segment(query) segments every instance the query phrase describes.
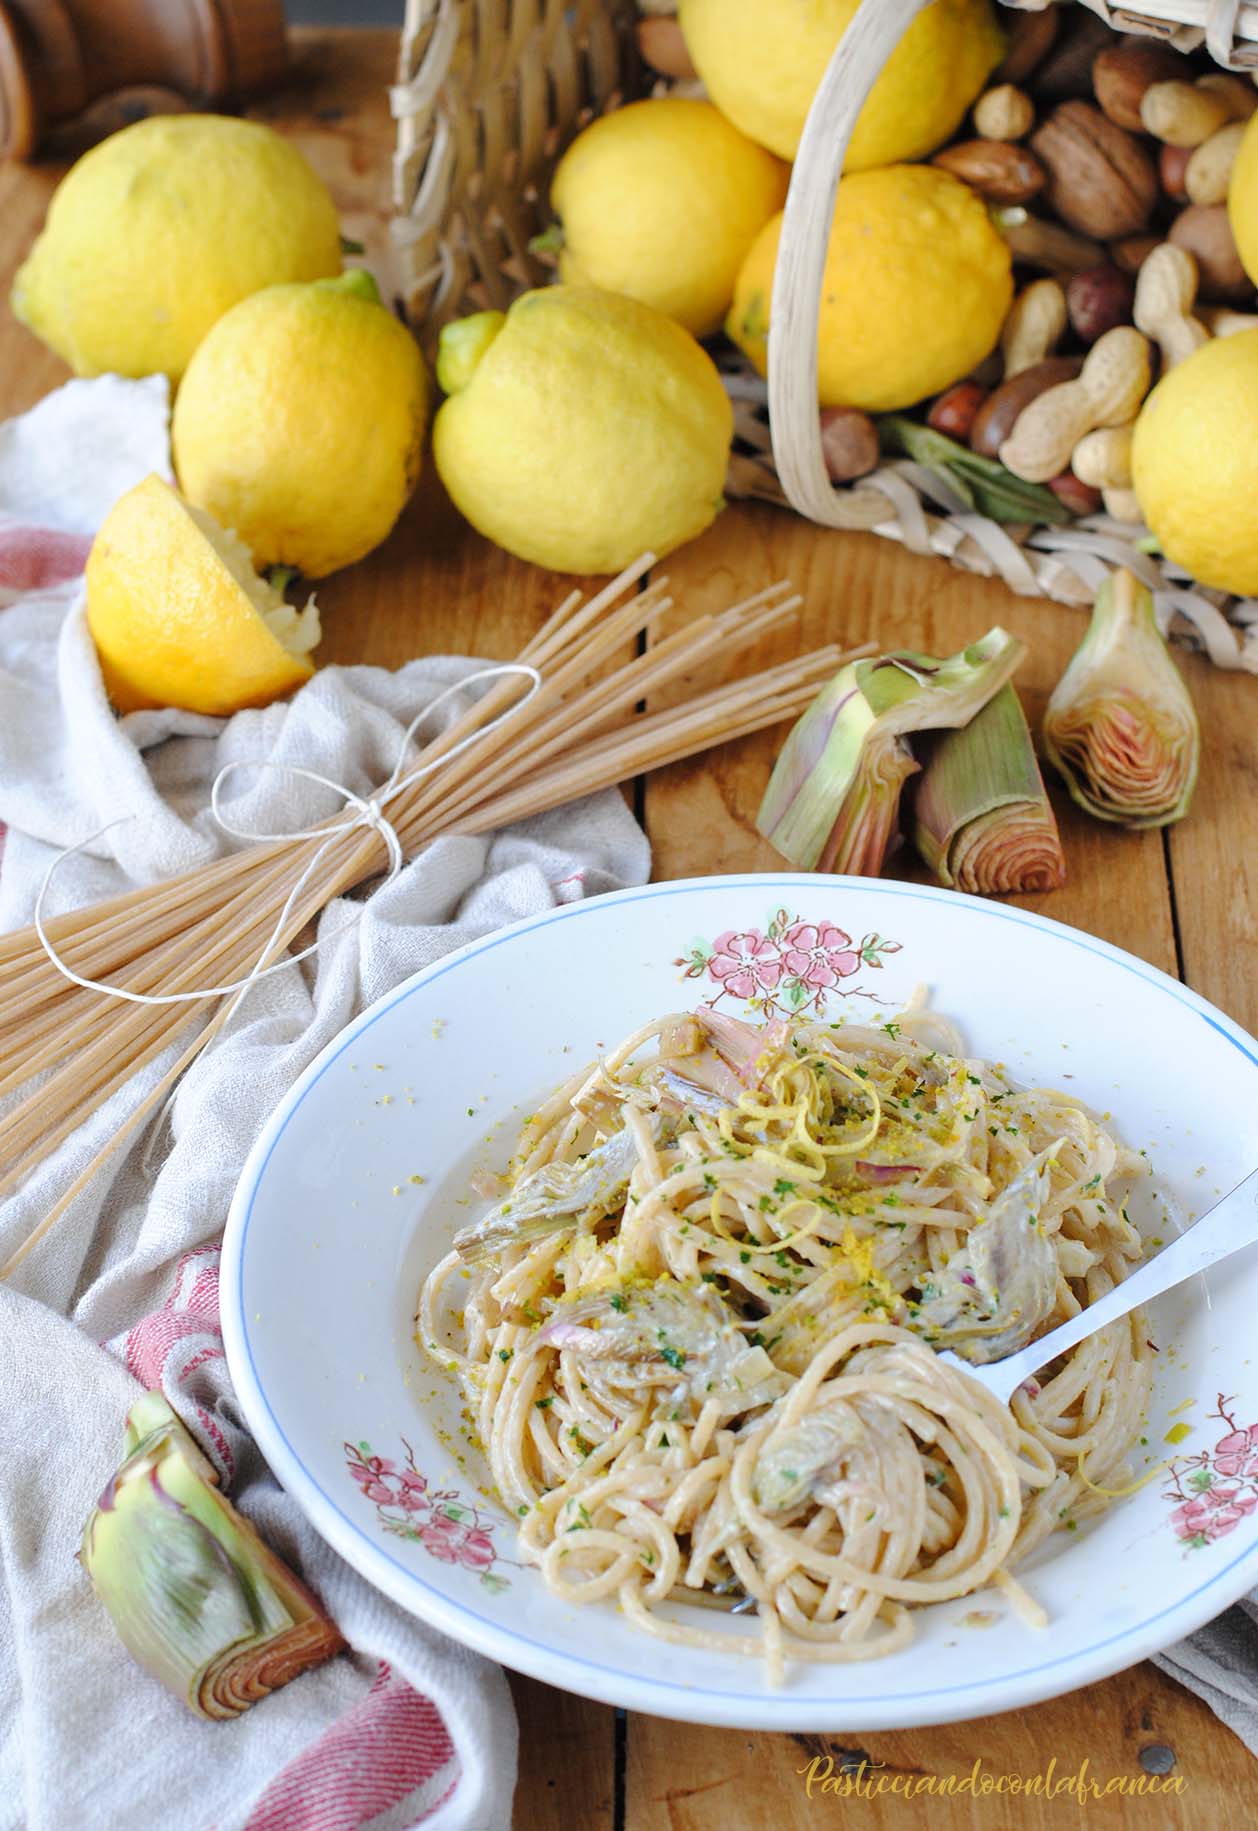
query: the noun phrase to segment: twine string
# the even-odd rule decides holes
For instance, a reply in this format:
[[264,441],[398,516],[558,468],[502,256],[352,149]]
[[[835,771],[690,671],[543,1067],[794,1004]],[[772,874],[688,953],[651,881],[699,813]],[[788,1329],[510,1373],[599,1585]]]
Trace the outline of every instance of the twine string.
[[[397,762],[383,786],[366,797],[322,774],[298,765],[265,759],[229,761],[216,775],[211,788],[210,809],[217,826],[229,836],[258,842],[298,841],[311,835],[309,826],[287,831],[262,832],[235,824],[222,808],[222,793],[227,782],[238,769],[269,769],[309,781],[340,796],[350,816],[325,829],[325,835],[294,883],[252,970],[242,978],[225,984],[151,995],[78,974],[59,954],[44,923],[44,905],[55,875],[64,863],[134,816],[124,815],[56,856],[45,872],[36,902],[32,925],[45,955],[58,973],[74,985],[132,1004],[164,1006],[244,993],[254,984],[313,955],[321,945],[347,931],[362,919],[365,905],[359,905],[350,919],[328,934],[319,935],[309,946],[269,965],[264,964],[282,938],[297,902],[333,842],[359,826],[379,834],[389,856],[382,889],[402,871],[406,859],[400,837],[384,810],[394,798],[453,759],[526,706],[543,684],[539,670],[525,663],[503,663],[475,671],[444,690],[410,722],[401,738]],[[450,699],[476,683],[513,676],[529,681],[523,696],[434,759],[405,772],[408,753],[420,725]]]

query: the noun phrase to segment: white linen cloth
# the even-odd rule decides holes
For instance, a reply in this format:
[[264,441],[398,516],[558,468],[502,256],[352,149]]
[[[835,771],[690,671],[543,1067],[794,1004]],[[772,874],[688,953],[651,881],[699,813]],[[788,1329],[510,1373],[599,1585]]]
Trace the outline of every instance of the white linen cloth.
[[[475,936],[557,903],[647,879],[649,848],[618,794],[610,792],[486,838],[442,838],[365,904],[334,903],[319,925],[327,940],[310,962],[256,984],[224,1033],[187,1073],[154,1149],[151,1128],[104,1169],[0,1292],[0,1572],[0,1831],[76,1831],[134,1824],[174,1831],[346,1831],[427,1824],[449,1831],[498,1831],[509,1824],[516,1755],[514,1717],[503,1673],[405,1614],[365,1584],[317,1537],[269,1474],[240,1425],[217,1337],[213,1252],[242,1160],[267,1115],[305,1065],[356,1012],[414,971]],[[476,663],[430,658],[398,670],[327,668],[287,703],[218,720],[163,710],[116,719],[107,705],[86,621],[80,576],[0,595],[0,823],[9,829],[0,866],[0,932],[29,921],[49,860],[121,816],[130,816],[61,868],[49,899],[51,913],[201,864],[231,848],[207,812],[209,783],[227,761],[294,761],[364,794],[388,777],[409,719]],[[162,1386],[230,1482],[232,1497],[321,1596],[354,1650],[225,1724],[200,1723],[128,1659],[74,1558],[85,1516],[119,1458],[124,1413],[141,1389],[135,1374]],[[18,530],[17,550],[75,554],[118,496],[152,470],[168,476],[166,384],[105,378],[70,383],[0,430],[0,532]],[[161,1071],[161,1063],[123,1090],[0,1205],[0,1259],[16,1247]],[[327,791],[268,770],[239,774],[229,797],[234,823],[291,830],[337,810]]]

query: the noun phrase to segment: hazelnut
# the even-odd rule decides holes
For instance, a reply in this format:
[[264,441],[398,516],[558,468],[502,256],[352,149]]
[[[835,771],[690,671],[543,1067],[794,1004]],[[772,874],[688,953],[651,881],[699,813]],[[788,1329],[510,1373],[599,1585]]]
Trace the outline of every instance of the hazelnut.
[[988,395],[989,390],[977,381],[967,380],[956,384],[937,397],[930,407],[926,422],[929,427],[962,443],[968,442],[975,417]]
[[846,407],[832,407],[822,410],[820,417],[822,450],[830,480],[835,483],[849,482],[874,470],[879,462],[880,450],[877,430],[870,416],[858,409]]
[[1067,225],[1083,234],[1105,240],[1137,232],[1146,226],[1158,197],[1157,176],[1150,155],[1135,137],[1109,120],[1099,109],[1080,100],[1061,103],[1032,136],[1030,145],[1048,171],[1047,200],[1054,211]]
[[1075,333],[1083,342],[1090,344],[1116,325],[1131,323],[1134,298],[1134,281],[1116,265],[1107,264],[1078,272],[1070,277],[1066,294],[1068,316]]
[[1200,296],[1209,301],[1236,302],[1253,296],[1254,286],[1241,262],[1231,230],[1226,203],[1213,205],[1191,205],[1179,213],[1168,231],[1167,240],[1191,253],[1197,262]]
[[981,138],[1001,142],[1019,141],[1032,129],[1035,119],[1035,110],[1030,98],[1014,84],[1004,83],[985,91],[974,104],[973,115],[975,130]]
[[1098,513],[1103,503],[1100,490],[1085,484],[1069,468],[1050,480],[1047,486],[1070,512],[1080,517]]

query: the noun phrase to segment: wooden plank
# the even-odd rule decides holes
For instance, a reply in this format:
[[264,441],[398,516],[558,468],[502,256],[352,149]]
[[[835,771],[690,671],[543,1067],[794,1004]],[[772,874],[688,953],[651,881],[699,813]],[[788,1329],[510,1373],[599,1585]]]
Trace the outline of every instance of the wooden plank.
[[[1147,1664],[1047,1704],[969,1723],[889,1734],[768,1736],[674,1724],[641,1715],[631,1718],[627,1766],[625,1831],[731,1831],[732,1827],[772,1827],[774,1831],[809,1831],[819,1824],[850,1823],[865,1831],[902,1831],[906,1823],[997,1831],[1057,1831],[1078,1825],[1184,1831],[1252,1822],[1254,1763],[1243,1744],[1220,1726],[1205,1704]],[[1182,1791],[1153,1799],[1110,1794],[1082,1806],[1067,1792],[1056,1796],[921,1796],[909,1803],[902,1794],[843,1799],[819,1790],[824,1776],[858,1768],[863,1756],[885,1785],[971,1775],[976,1760],[989,1778],[1047,1776],[1058,1782],[1078,1773],[1082,1762],[1099,1787],[1122,1777],[1133,1783],[1152,1769],[1183,1778]],[[815,1760],[812,1797],[807,1789],[810,1765]]]
[[577,1695],[561,1692],[515,1672],[508,1673],[519,1722],[519,1773],[512,1821],[519,1831],[612,1831],[615,1809],[614,1712],[609,1708]]
[[1203,753],[1199,781],[1189,816],[1168,831],[1185,976],[1190,984],[1253,1033],[1258,1034],[1258,679],[1224,672],[1197,658],[1189,659],[1185,671],[1203,729]]

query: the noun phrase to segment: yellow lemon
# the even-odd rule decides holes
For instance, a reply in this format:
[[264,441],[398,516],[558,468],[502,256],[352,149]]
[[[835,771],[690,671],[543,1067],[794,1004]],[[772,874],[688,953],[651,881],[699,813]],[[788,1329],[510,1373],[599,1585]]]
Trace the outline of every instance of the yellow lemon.
[[77,162],[53,195],[45,226],[16,277],[11,302],[15,314],[83,376],[110,371],[133,377],[162,371],[177,381],[206,332],[230,307],[265,285],[338,274],[342,266],[337,212],[328,191],[293,145],[260,123],[217,116],[152,116],[107,138]]
[[[973,369],[995,346],[1012,298],[1011,257],[980,199],[959,180],[930,166],[900,165],[843,177],[839,187],[826,264],[819,320],[819,395],[822,406],[848,405],[875,412],[907,407],[947,387]],[[738,279],[726,330],[763,375],[766,371],[770,303],[782,221],[780,214],[766,225],[749,252]]]
[[120,712],[165,705],[219,716],[267,703],[299,685],[314,672],[307,654],[320,640],[319,622],[313,602],[299,613],[253,571],[247,547],[203,512],[187,504],[163,481],[153,474],[120,498],[104,521],[92,547],[86,569],[88,624],[98,651],[107,690]]
[[449,396],[434,419],[433,448],[438,472],[457,507],[476,528],[515,555],[559,571],[594,573],[618,571],[648,549],[661,555],[704,530],[722,506],[722,492],[732,428],[732,410],[713,363],[697,342],[673,320],[637,301],[595,289],[556,286],[522,295],[506,315],[488,311],[446,326],[441,335],[436,378]]
[[195,353],[177,396],[172,422],[172,445],[179,482],[187,498],[239,533],[262,567],[281,563],[318,578],[363,556],[387,536],[418,479],[428,399],[427,373],[415,339],[381,303],[372,277],[358,268],[334,280],[274,287],[256,293],[222,317]]
[[788,168],[732,126],[709,102],[687,98],[667,97],[631,104],[595,121],[569,146],[554,175],[550,199],[561,225],[560,277],[566,283],[595,286],[630,296],[667,314],[700,338],[718,330],[731,300],[738,269],[758,230],[785,202]]
[[[679,18],[690,55],[713,101],[742,131],[784,158],[793,159],[817,86],[862,0],[680,0]],[[1004,53],[1004,40],[990,0],[936,0],[910,26],[882,70],[861,111],[847,151],[845,169],[851,171],[919,158],[943,144],[954,132]]]
[[1207,342],[1166,374],[1145,402],[1136,422],[1132,454],[1133,484],[1143,514],[1167,557],[1203,584],[1247,596],[1258,592],[1258,329]]
[[1234,239],[1243,265],[1250,279],[1258,285],[1258,115],[1254,115],[1247,126],[1231,171],[1228,194],[1228,213]]

